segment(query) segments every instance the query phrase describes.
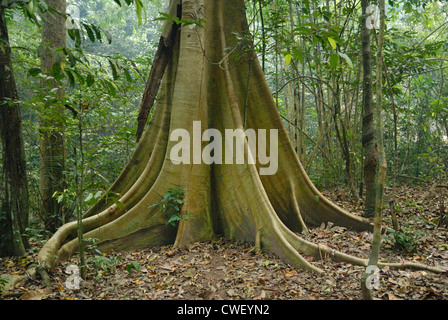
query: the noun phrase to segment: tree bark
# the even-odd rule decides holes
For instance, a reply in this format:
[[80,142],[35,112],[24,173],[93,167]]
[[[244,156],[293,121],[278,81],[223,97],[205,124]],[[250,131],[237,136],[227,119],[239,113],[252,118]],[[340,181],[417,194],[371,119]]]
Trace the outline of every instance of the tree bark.
[[5,8],[0,4],[0,131],[2,150],[2,164],[0,194],[0,256],[13,256],[24,255],[26,242],[22,236],[28,223],[29,207],[24,144],[22,134],[21,111],[18,103],[18,99],[11,58],[11,52],[5,16]]
[[365,215],[368,217],[373,217],[375,206],[376,192],[375,185],[376,173],[378,162],[378,153],[375,138],[374,111],[372,84],[370,33],[371,33],[367,26],[368,18],[366,11],[370,3],[370,0],[361,0],[362,12],[362,24],[361,31],[363,66],[363,111],[362,134],[362,144],[364,148],[364,175],[365,197]]
[[[44,107],[41,113],[39,130],[40,134],[40,172],[39,187],[40,195],[42,200],[40,206],[41,216],[46,217],[45,222],[46,229],[53,232],[64,222],[63,208],[63,204],[58,202],[54,196],[54,192],[63,192],[65,185],[65,146],[64,103],[65,90],[62,84],[54,78],[50,80],[42,80],[42,86],[43,90],[48,92],[47,97],[51,97],[44,101]],[[47,4],[57,12],[47,12],[43,14],[42,25],[42,44],[45,50],[41,57],[41,70],[51,76],[53,76],[57,67],[63,58],[59,50],[66,46],[66,21],[65,17],[66,9],[66,0],[48,0]]]
[[[385,26],[385,0],[379,0],[380,20],[380,26],[378,38],[378,45],[376,59],[376,101],[375,114],[376,138],[378,146],[379,167],[376,178],[376,196],[374,216],[374,228],[371,254],[369,260],[369,266],[377,266],[379,258],[382,236],[382,222],[383,202],[384,190],[387,168],[387,163],[384,146],[383,127],[382,115],[383,93],[382,87],[383,81],[383,53]],[[372,288],[366,285],[366,278],[372,274],[366,270],[362,283],[362,290],[363,298],[367,300],[373,300]]]

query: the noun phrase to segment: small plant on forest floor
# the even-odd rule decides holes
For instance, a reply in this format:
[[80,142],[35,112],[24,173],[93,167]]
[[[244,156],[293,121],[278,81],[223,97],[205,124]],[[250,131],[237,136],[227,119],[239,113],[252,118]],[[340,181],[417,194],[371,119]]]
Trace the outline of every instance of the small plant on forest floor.
[[2,293],[8,283],[8,281],[0,277],[0,294]]
[[185,192],[182,188],[178,188],[174,189],[170,188],[160,201],[150,206],[150,207],[161,206],[163,212],[169,217],[166,223],[174,226],[181,220],[188,219],[192,215],[188,214],[181,214],[181,208],[184,203],[183,199],[185,194]]
[[140,264],[139,264],[135,262],[131,262],[126,265],[126,270],[131,276],[134,271],[140,271],[141,267]]
[[100,279],[103,273],[107,273],[115,270],[116,265],[121,259],[116,257],[113,255],[108,256],[98,249],[97,244],[98,239],[91,238],[87,238],[83,240],[86,244],[86,248],[89,252],[93,254],[92,256],[88,257],[85,261],[86,265],[91,264],[95,272],[95,278],[96,280]]
[[385,235],[385,240],[391,240],[396,247],[401,249],[408,253],[416,252],[418,246],[418,242],[417,238],[422,236],[425,234],[422,232],[413,230],[406,226],[402,226],[397,230],[390,230],[386,236]]

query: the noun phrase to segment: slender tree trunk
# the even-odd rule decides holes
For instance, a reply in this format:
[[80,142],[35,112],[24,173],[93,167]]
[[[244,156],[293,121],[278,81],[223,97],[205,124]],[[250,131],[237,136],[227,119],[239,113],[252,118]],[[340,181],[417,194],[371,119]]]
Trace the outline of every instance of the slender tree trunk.
[[392,183],[392,191],[390,197],[389,204],[389,208],[391,215],[392,223],[394,230],[399,230],[399,224],[396,213],[395,204],[396,183],[398,171],[398,163],[399,159],[398,152],[398,115],[395,104],[394,95],[391,84],[389,75],[388,74],[388,70],[383,57],[383,61],[384,75],[386,79],[392,108],[393,115],[393,119],[394,127],[393,125],[394,147],[393,174]]
[[22,134],[21,114],[13,71],[13,67],[11,59],[11,53],[5,16],[5,8],[0,3],[0,131],[2,151],[2,164],[0,192],[0,256],[21,255],[25,253],[25,247],[26,243],[22,236],[28,223],[29,205],[25,155]]
[[365,195],[365,215],[368,217],[372,217],[374,213],[376,194],[375,183],[377,166],[378,164],[378,153],[375,138],[374,109],[372,87],[373,86],[372,79],[371,61],[370,30],[367,26],[368,18],[366,10],[370,3],[370,0],[361,0],[362,10],[362,23],[361,32],[363,64],[363,111],[362,134],[362,142],[364,149],[364,184],[366,192]]
[[[383,96],[382,90],[383,78],[383,54],[385,23],[385,0],[379,0],[380,20],[380,26],[378,40],[378,46],[376,58],[376,100],[375,115],[376,137],[378,148],[379,166],[376,181],[376,190],[377,188],[374,216],[374,230],[372,242],[372,249],[369,261],[369,266],[377,266],[378,264],[382,235],[381,236],[382,224],[383,199],[387,168],[387,162],[384,147],[382,112]],[[373,268],[368,268],[363,276],[362,289],[363,299],[373,299],[372,288],[367,285],[366,281],[368,276],[372,275]]]
[[[44,90],[48,90],[48,98],[44,103],[44,107],[40,117],[40,173],[39,188],[42,201],[40,207],[41,215],[46,218],[45,224],[47,229],[53,232],[63,223],[63,211],[62,203],[58,203],[54,196],[54,192],[63,192],[65,185],[65,128],[63,116],[64,112],[64,101],[65,91],[63,85],[54,79],[42,81],[42,86]],[[42,27],[42,41],[45,49],[44,53],[41,57],[41,67],[42,71],[51,75],[58,71],[57,70],[63,55],[57,50],[65,47],[66,41],[66,24],[65,20],[66,6],[66,0],[48,0],[47,4],[57,12],[47,12],[43,14]]]

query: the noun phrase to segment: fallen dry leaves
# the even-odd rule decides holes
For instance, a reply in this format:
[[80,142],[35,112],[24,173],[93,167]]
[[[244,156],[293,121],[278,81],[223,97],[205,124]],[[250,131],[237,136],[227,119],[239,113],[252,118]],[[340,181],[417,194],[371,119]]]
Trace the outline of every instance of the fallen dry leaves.
[[[98,271],[89,266],[87,280],[81,281],[79,290],[66,289],[65,282],[68,276],[64,271],[67,266],[79,263],[76,256],[67,261],[51,274],[52,287],[48,289],[43,288],[41,282],[27,273],[22,258],[0,260],[0,274],[23,274],[24,278],[9,294],[4,295],[2,299],[59,299],[63,300],[82,299],[107,300],[118,299],[140,300],[147,299],[169,300],[192,299],[235,299],[258,300],[268,299],[285,300],[297,299],[312,300],[352,300],[361,298],[359,283],[365,268],[345,263],[340,263],[327,259],[315,261],[310,257],[304,257],[326,271],[325,275],[319,276],[303,270],[293,268],[272,255],[266,254],[256,255],[253,244],[231,242],[224,239],[218,239],[213,241],[197,243],[183,249],[174,249],[169,246],[119,253],[109,252],[104,256],[118,259],[111,270]],[[416,240],[416,251],[408,252],[396,247],[390,240],[384,241],[381,250],[381,259],[394,262],[413,261],[430,265],[448,268],[447,229],[436,227],[440,197],[446,197],[446,194],[429,195],[425,202],[419,202],[419,198],[427,188],[403,188],[397,189],[397,203],[400,207],[399,220],[413,230],[418,230],[422,233]],[[374,292],[376,299],[387,300],[418,300],[429,299],[446,300],[448,296],[448,279],[446,275],[414,270],[395,270],[385,266],[380,273],[380,288]],[[371,234],[366,232],[355,232],[329,224],[310,229],[309,235],[301,235],[307,239],[359,257],[367,258],[370,252]],[[324,194],[351,212],[360,212],[361,206],[340,195],[335,191]],[[130,271],[129,264],[138,265],[138,269]],[[385,211],[385,224],[389,225],[387,209]]]

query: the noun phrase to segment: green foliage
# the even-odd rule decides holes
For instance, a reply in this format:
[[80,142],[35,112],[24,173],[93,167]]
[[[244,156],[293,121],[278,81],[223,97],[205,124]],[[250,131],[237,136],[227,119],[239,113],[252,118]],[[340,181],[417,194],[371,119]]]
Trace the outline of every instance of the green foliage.
[[126,265],[126,270],[131,276],[134,271],[140,271],[141,267],[140,264],[139,264],[135,262],[131,262]]
[[1,294],[8,283],[8,281],[4,279],[1,276],[0,279],[0,294]]
[[417,251],[418,245],[418,238],[424,235],[421,231],[413,230],[409,227],[405,226],[401,226],[399,230],[395,230],[391,229],[385,237],[385,240],[392,241],[396,247],[405,251],[409,253]]
[[29,250],[30,253],[34,253],[36,250],[40,250],[41,246],[48,240],[51,235],[52,234],[48,231],[39,227],[30,226],[25,229],[23,236],[23,237],[27,239],[32,244],[33,244]]
[[191,214],[185,214],[181,215],[181,209],[184,202],[183,200],[185,192],[182,188],[177,188],[173,189],[171,187],[163,197],[162,200],[150,206],[150,208],[157,206],[161,206],[163,212],[169,217],[166,223],[167,224],[174,226],[181,220],[190,218]]
[[116,264],[120,262],[121,258],[114,256],[116,255],[112,255],[106,256],[102,251],[98,249],[97,245],[98,239],[91,238],[87,238],[83,240],[86,245],[86,248],[91,255],[85,261],[86,265],[90,265],[94,270],[96,272],[95,279],[101,278],[104,273],[108,273],[115,270]]

